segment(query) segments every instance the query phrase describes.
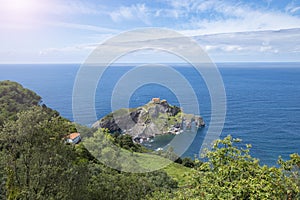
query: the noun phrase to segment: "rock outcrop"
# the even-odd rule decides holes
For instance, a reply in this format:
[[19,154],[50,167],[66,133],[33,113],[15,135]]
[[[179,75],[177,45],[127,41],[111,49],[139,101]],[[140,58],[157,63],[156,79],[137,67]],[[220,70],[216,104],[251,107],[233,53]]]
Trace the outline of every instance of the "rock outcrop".
[[178,134],[186,130],[198,129],[199,128],[205,126],[205,124],[202,117],[191,114],[187,114],[183,113],[179,107],[169,105],[167,101],[165,100],[160,101],[155,98],[155,101],[151,101],[145,105],[137,108],[125,109],[121,109],[109,114],[93,124],[93,127],[98,128],[107,128],[112,133],[116,132],[129,134],[134,138],[139,140],[140,139],[150,138],[157,135],[168,134]]

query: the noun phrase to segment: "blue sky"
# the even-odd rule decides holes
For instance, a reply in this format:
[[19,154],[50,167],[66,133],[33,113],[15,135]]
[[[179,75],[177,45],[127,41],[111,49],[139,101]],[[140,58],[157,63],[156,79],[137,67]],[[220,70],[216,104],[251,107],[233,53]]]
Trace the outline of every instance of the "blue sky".
[[[287,1],[279,0],[229,1],[211,0],[207,1],[197,0],[154,0],[144,1],[128,0],[124,1],[108,0],[0,0],[0,44],[0,63],[82,63],[98,44],[119,33],[129,30],[146,27],[159,27],[173,29],[183,34],[194,38],[215,62],[236,62],[240,61],[263,62],[267,61],[292,62],[300,61],[300,0],[294,0]],[[128,58],[128,61],[136,62],[143,61],[149,57],[146,53],[140,54],[138,59]],[[164,60],[162,55],[156,54],[158,60]]]

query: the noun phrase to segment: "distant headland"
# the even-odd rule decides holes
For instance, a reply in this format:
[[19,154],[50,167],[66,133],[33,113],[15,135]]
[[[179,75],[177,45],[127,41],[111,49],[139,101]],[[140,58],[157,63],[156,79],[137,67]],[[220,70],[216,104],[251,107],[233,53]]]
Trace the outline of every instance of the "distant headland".
[[142,142],[147,139],[152,138],[158,135],[169,134],[179,134],[185,131],[195,130],[201,127],[205,126],[205,124],[202,117],[197,115],[184,113],[180,107],[170,105],[166,100],[162,100],[159,98],[152,98],[152,100],[146,104],[140,107],[134,108],[123,108],[113,112],[100,119],[100,120],[93,124],[93,128],[107,128],[112,133],[118,132],[130,135],[137,142]]

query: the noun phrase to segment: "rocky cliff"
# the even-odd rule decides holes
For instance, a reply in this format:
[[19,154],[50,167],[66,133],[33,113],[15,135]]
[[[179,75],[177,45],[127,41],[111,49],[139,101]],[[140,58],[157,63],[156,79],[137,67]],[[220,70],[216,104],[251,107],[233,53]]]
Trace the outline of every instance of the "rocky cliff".
[[98,128],[108,128],[112,133],[114,132],[125,133],[130,135],[134,138],[149,138],[153,137],[157,135],[166,134],[178,134],[185,130],[189,130],[193,128],[199,128],[205,125],[202,117],[190,114],[184,114],[179,107],[170,105],[166,100],[157,100],[153,101],[153,100],[145,105],[137,108],[125,109],[121,109],[109,114],[93,124],[93,127]]

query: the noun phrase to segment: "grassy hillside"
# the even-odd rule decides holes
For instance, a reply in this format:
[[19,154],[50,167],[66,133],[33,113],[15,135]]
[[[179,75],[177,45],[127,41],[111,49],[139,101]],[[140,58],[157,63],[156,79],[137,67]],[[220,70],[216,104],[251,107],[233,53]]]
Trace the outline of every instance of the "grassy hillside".
[[180,187],[184,187],[189,186],[193,176],[194,175],[197,173],[198,173],[195,169],[186,167],[180,164],[176,163],[171,163],[171,164],[164,168],[163,170],[171,177],[176,181],[178,182],[178,186]]

